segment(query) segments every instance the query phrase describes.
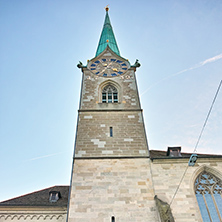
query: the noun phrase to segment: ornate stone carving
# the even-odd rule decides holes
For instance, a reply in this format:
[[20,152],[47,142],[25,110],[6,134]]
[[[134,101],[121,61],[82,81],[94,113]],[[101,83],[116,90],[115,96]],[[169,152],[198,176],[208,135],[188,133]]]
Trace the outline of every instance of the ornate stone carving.
[[78,68],[82,68],[86,67],[86,65],[85,67],[81,61],[79,61],[79,63],[77,65]]
[[170,207],[168,203],[164,202],[161,200],[156,196],[154,198],[156,202],[156,203],[159,213],[161,221],[162,222],[175,222],[171,211]]
[[141,65],[138,61],[140,60],[136,59],[135,63],[130,67],[140,67]]
[[112,92],[113,93],[117,93],[118,92],[116,88],[115,87],[111,85],[108,85],[103,88],[102,93]]

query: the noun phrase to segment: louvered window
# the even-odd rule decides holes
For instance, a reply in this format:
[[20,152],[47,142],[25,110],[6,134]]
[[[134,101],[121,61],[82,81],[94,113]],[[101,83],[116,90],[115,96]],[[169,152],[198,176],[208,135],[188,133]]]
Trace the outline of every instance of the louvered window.
[[59,191],[50,191],[49,194],[49,201],[53,203],[53,202],[57,202],[59,199],[60,197],[61,199],[61,195]]

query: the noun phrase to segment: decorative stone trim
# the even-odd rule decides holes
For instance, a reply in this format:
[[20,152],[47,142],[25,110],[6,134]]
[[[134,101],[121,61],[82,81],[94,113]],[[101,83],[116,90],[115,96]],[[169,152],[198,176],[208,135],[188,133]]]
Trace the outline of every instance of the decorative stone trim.
[[44,214],[38,213],[22,213],[18,212],[14,213],[4,213],[0,212],[0,222],[2,222],[6,220],[10,221],[11,220],[17,220],[17,221],[22,220],[33,221],[31,220],[39,221],[37,220],[54,221],[65,221],[66,216],[66,212],[62,213],[42,213]]

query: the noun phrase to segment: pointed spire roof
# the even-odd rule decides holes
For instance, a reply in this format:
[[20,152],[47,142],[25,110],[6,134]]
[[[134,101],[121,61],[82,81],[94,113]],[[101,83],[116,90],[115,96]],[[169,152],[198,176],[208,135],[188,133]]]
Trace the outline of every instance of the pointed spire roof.
[[106,14],[104,23],[102,31],[99,42],[98,47],[96,52],[96,56],[97,56],[102,53],[107,46],[108,44],[110,48],[110,49],[118,55],[120,56],[120,54],[115,38],[111,24],[110,19],[108,13],[108,11],[109,9],[107,5],[105,9],[106,10]]

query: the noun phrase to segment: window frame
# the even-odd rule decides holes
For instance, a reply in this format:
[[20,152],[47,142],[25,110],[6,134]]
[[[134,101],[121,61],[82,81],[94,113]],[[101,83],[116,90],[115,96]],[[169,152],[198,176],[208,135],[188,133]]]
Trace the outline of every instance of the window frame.
[[222,199],[222,180],[216,176],[211,172],[206,171],[208,170],[204,170],[197,176],[194,182],[194,190],[201,216],[204,222],[207,221],[211,221],[209,222],[216,221],[222,221],[222,208],[218,202],[219,201],[215,199],[215,195],[219,194],[220,200],[219,200],[221,203]]
[[113,127],[108,128],[110,129],[110,137],[113,137]]
[[102,99],[101,97],[102,103],[119,103],[119,95],[117,87],[112,84],[108,83],[110,84],[105,85],[102,89],[101,91]]

